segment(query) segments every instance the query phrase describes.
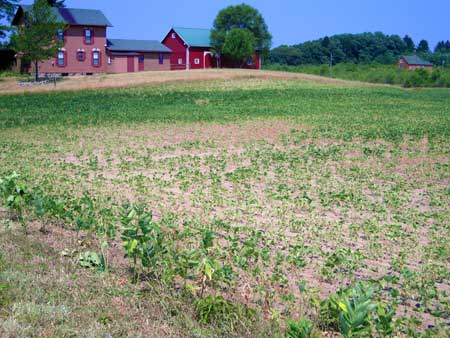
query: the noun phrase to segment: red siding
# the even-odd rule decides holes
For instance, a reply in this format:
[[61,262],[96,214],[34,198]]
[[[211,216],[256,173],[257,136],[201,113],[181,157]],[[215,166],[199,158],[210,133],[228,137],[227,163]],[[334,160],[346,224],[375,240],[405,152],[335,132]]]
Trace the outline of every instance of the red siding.
[[[210,49],[208,48],[195,47],[191,47],[189,51],[189,56],[190,62],[189,60],[190,65],[190,69],[202,69],[207,68],[205,62],[205,53],[209,53]],[[196,58],[198,62],[196,65]]]
[[[65,66],[63,67],[58,66],[57,56],[39,64],[39,69],[40,73],[67,73],[71,74],[76,73],[102,73],[106,72],[106,63],[101,59],[105,56],[106,34],[106,27],[96,27],[74,26],[70,26],[64,33],[65,42],[63,48],[66,57]],[[85,44],[84,37],[84,28],[93,28],[93,37],[96,36],[92,44]],[[92,59],[92,54],[94,48],[100,50],[100,66],[93,66]],[[85,51],[84,60],[78,60],[77,55],[77,51],[82,48]]]
[[429,70],[433,70],[433,66],[426,66],[414,65],[410,65],[404,57],[401,57],[398,62],[397,64],[398,68],[410,70],[413,70],[421,68]]
[[135,59],[134,61],[135,57],[133,56],[128,56],[127,59],[127,72],[134,72],[135,70],[135,66],[134,68]]
[[[172,34],[177,32],[175,32],[172,28],[162,42],[166,46],[172,50],[171,57],[171,70],[185,70],[189,65],[189,69],[194,69],[215,68],[217,64],[216,59],[212,57],[209,47],[189,47],[189,59],[186,63],[187,50],[187,46],[181,38],[177,35],[173,39]],[[244,68],[251,69],[261,69],[259,53],[256,53],[251,63],[244,66]],[[233,67],[234,65],[226,59],[222,59],[220,63],[222,67]],[[180,66],[178,60],[181,60],[182,64]]]
[[[175,33],[173,28],[166,36],[162,42],[166,46],[173,51],[171,52],[170,60],[171,70],[186,70],[186,49],[187,47],[182,39],[176,34],[175,38],[172,37],[172,33]],[[178,61],[181,58],[181,66]]]

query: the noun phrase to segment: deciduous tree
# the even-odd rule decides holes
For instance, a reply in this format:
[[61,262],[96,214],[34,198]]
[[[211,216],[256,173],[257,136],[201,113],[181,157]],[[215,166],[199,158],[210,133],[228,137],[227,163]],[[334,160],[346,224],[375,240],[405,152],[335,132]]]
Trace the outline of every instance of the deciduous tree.
[[254,38],[250,31],[243,29],[237,28],[233,28],[227,35],[223,47],[223,54],[227,57],[234,62],[235,66],[242,67],[246,61],[250,59],[254,55],[255,47]]
[[39,75],[39,71],[38,66],[40,62],[55,56],[62,45],[56,38],[59,29],[64,29],[64,24],[58,21],[56,15],[48,4],[46,0],[36,0],[30,10],[24,13],[26,24],[19,27],[18,33],[12,40],[13,48],[18,52],[22,53],[24,62],[33,62],[35,66],[35,77],[37,82]]
[[[237,35],[246,36],[246,41],[240,45],[243,49],[247,49],[250,39],[248,39],[250,33],[252,38],[253,48],[253,54],[256,48],[263,56],[268,55],[270,49],[272,37],[270,33],[263,17],[257,9],[245,4],[234,6],[230,6],[220,11],[215,19],[211,35],[212,47],[221,54],[224,54],[224,47],[228,38],[229,45],[231,40],[228,37],[229,34],[233,33],[233,40]],[[235,61],[238,55],[244,55],[248,54],[244,50],[240,51],[236,50],[237,54],[233,58]],[[243,31],[247,31],[249,34],[236,31],[236,29]]]

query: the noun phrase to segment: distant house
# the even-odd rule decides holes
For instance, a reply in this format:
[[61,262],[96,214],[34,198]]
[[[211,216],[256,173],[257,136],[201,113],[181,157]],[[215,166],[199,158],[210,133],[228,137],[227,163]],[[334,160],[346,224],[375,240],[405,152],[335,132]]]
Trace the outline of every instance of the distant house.
[[[63,42],[63,46],[54,57],[39,64],[39,73],[44,74],[52,73],[69,74],[80,74],[131,72],[149,70],[165,70],[170,69],[169,58],[170,50],[159,42],[150,40],[129,40],[107,39],[107,28],[112,26],[110,22],[100,10],[65,8],[54,8],[53,8],[58,20],[66,24],[67,28],[63,31],[55,32],[55,38]],[[25,13],[31,9],[31,5],[20,5],[11,24],[18,26],[25,24]],[[33,66],[26,65],[21,67],[21,53],[17,53],[16,58],[18,67],[27,72],[33,72]]]
[[107,39],[107,73],[118,73],[144,71],[159,70],[170,70],[170,58],[171,50],[156,40],[135,40],[113,39]]
[[[211,31],[208,29],[190,28],[172,27],[161,42],[172,50],[171,58],[171,70],[199,69],[214,68],[218,65],[223,67],[231,65],[229,61],[225,59],[217,60],[213,54],[210,36]],[[245,68],[254,69],[261,69],[261,59],[259,53],[255,50],[255,55],[246,63]]]
[[424,60],[419,57],[415,55],[413,56],[401,56],[397,64],[398,68],[410,70],[414,70],[420,68],[428,69],[431,70],[433,69],[433,65],[431,62]]

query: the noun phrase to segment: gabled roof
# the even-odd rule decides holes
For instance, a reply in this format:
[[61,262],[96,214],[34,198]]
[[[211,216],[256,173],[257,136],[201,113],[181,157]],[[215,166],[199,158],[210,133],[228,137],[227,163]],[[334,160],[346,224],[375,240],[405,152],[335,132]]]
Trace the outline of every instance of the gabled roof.
[[172,52],[169,48],[165,46],[158,41],[154,40],[139,40],[117,39],[107,39],[107,47],[110,51],[115,52],[121,51],[122,52],[131,52],[135,51],[144,52]]
[[[105,16],[102,11],[98,10],[87,9],[67,8],[60,8],[52,7],[53,10],[57,17],[58,21],[71,25],[84,25],[101,26],[105,26],[112,27],[112,25],[108,19]],[[31,5],[20,5],[12,22],[13,25],[17,25],[21,16],[25,12],[31,11]]]
[[211,30],[209,29],[191,28],[173,27],[172,29],[191,47],[212,47],[210,38]]
[[412,55],[414,56],[402,56],[407,62],[409,65],[428,66],[433,66],[433,64],[431,62],[424,60],[418,56],[416,55]]

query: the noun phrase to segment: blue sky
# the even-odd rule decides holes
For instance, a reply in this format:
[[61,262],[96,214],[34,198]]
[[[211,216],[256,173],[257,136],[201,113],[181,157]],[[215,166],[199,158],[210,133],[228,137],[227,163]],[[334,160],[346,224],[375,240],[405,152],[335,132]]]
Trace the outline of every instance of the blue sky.
[[[450,0],[302,0],[249,0],[245,2],[255,7],[264,15],[273,37],[273,47],[283,44],[293,44],[339,33],[355,33],[381,31],[388,34],[411,35],[416,43],[421,39],[427,39],[433,49],[438,40],[450,40]],[[92,8],[101,9],[113,24],[108,34],[111,38],[162,39],[171,26],[201,27],[209,28],[219,10],[229,5],[242,3],[244,1],[222,0],[173,0],[169,1],[139,0],[120,1],[116,0],[66,0],[67,7]],[[24,5],[33,2],[30,0],[23,0]]]

